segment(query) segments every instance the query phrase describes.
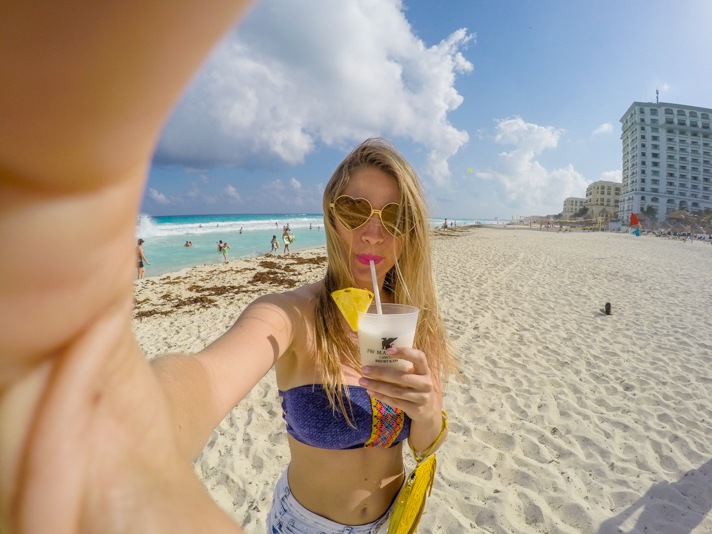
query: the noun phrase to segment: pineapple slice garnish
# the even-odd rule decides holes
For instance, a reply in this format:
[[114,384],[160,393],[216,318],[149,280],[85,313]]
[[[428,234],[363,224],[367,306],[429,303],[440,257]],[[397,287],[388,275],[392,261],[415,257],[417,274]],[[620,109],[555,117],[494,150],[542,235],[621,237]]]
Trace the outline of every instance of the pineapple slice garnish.
[[353,332],[358,330],[358,313],[367,311],[375,295],[369,290],[351,287],[332,292],[331,295]]

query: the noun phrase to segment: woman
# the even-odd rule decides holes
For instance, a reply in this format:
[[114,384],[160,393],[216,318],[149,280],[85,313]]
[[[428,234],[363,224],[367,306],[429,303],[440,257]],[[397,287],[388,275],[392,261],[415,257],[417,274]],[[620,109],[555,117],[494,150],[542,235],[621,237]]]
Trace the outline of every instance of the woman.
[[282,240],[284,244],[283,254],[288,254],[289,252],[289,245],[291,244],[292,238],[290,231],[288,226],[283,226]]
[[[194,357],[163,357],[154,363],[160,382],[166,387],[187,461],[199,454],[214,428],[274,364],[286,421],[291,459],[276,488],[268,524],[279,532],[283,525],[292,524],[295,532],[338,532],[350,525],[354,532],[373,532],[388,521],[388,512],[404,480],[402,443],[406,438],[415,451],[426,451],[443,431],[442,379],[453,367],[453,359],[439,313],[433,284],[426,211],[417,177],[407,162],[386,141],[371,138],[359,146],[338,167],[326,187],[323,200],[329,262],[324,280],[285,293],[263,296],[247,307],[228,332]],[[347,287],[372,288],[369,260],[374,261],[382,301],[410,304],[421,309],[414,349],[391,349],[394,356],[413,363],[409,373],[393,369],[361,368],[355,339],[331,297],[331,291]],[[384,404],[399,412],[401,431],[379,437],[389,445],[370,446],[372,424],[379,420],[377,408]],[[199,389],[193,381],[196,362],[210,379]],[[372,405],[370,397],[382,404]]]
[[228,263],[228,251],[230,248],[227,242],[221,242],[220,248],[220,252],[222,253],[224,259],[224,263]]
[[137,266],[137,279],[143,279],[145,272],[145,268],[144,264],[150,265],[150,262],[146,258],[142,246],[144,240],[139,238],[137,242],[137,259],[138,257]]

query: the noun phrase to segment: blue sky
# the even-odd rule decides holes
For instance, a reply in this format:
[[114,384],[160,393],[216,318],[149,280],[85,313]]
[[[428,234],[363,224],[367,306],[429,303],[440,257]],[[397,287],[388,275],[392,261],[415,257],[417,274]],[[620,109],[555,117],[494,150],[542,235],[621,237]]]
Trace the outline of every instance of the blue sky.
[[564,197],[585,195],[586,184],[600,179],[621,181],[620,118],[633,101],[655,101],[657,88],[660,101],[712,108],[712,2],[705,0],[536,0],[263,0],[223,39],[192,82],[166,124],[155,153],[141,211],[152,215],[232,213],[320,213],[322,188],[344,155],[367,136],[384,136],[395,142],[422,178],[433,217],[490,219],[561,212]]

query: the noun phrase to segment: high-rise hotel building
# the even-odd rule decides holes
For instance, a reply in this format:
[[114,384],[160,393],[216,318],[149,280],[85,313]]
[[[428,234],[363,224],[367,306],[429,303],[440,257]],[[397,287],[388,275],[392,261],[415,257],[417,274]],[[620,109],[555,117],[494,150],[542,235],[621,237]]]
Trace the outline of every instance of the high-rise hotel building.
[[666,103],[652,103],[634,102],[622,117],[622,184],[618,210],[621,221],[628,221],[631,213],[641,213],[653,206],[658,221],[664,221],[669,213],[676,210],[696,212],[712,207],[712,134],[711,125],[712,109]]

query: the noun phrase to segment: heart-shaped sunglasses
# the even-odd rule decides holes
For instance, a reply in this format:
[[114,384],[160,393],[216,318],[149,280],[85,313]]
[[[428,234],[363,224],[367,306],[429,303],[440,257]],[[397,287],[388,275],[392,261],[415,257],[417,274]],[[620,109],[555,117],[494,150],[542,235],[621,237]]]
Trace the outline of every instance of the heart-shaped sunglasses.
[[330,203],[330,207],[335,216],[344,226],[350,230],[355,230],[365,224],[374,214],[378,214],[382,224],[389,233],[395,237],[401,236],[405,230],[405,223],[403,217],[399,217],[400,213],[400,205],[397,203],[391,203],[387,204],[380,210],[373,209],[371,204],[366,198],[354,198],[348,195],[341,195]]

